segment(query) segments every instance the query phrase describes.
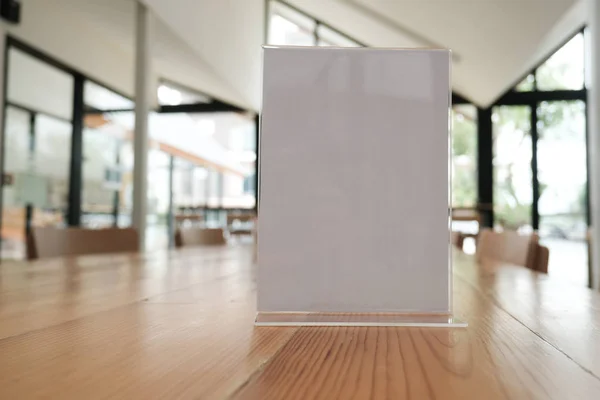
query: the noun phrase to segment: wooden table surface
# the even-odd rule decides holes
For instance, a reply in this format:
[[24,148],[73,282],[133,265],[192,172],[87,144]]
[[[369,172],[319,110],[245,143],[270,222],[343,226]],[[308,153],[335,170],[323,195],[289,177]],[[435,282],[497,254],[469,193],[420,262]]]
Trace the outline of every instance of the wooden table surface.
[[255,328],[255,286],[251,247],[240,246],[221,248],[196,248],[141,256],[129,255],[99,256],[0,265],[0,399],[238,399],[600,399],[600,296],[584,288],[574,287],[521,268],[487,262],[478,266],[470,255],[455,254],[454,300],[457,316],[469,322],[467,329],[353,327]]

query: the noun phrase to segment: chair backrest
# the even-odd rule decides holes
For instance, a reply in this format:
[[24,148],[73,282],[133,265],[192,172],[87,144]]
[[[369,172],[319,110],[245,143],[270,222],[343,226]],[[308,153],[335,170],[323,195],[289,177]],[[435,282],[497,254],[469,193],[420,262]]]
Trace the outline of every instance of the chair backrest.
[[175,244],[177,247],[203,245],[222,245],[226,243],[224,235],[224,230],[220,228],[207,228],[191,227],[189,228],[181,228],[176,231],[175,236]]
[[453,231],[451,233],[451,243],[457,248],[461,250],[463,249],[464,240],[464,236],[461,232]]
[[232,224],[235,220],[242,222],[249,222],[253,221],[256,217],[256,216],[257,215],[248,213],[249,214],[228,214],[227,217],[227,224],[228,226]]
[[536,269],[536,248],[538,245],[538,239],[537,234],[522,235],[514,231],[495,232],[490,229],[482,229],[479,236],[477,247],[477,259],[485,258],[489,258],[527,267],[527,268]]
[[95,229],[73,228],[33,227],[27,241],[27,253],[28,259],[46,258],[53,257],[126,252],[139,252],[138,234],[134,228],[117,228]]
[[548,247],[540,245],[536,245],[536,249],[535,270],[544,273],[548,273],[549,251]]

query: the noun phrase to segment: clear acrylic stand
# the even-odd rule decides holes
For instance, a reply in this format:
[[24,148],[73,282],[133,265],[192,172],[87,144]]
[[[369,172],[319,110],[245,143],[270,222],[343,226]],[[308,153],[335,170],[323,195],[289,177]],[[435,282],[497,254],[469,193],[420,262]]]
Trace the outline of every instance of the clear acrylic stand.
[[308,313],[286,312],[258,312],[255,323],[256,326],[378,326],[383,327],[387,326],[408,327],[456,328],[460,328],[467,327],[467,323],[450,315],[442,314],[407,314],[385,313]]

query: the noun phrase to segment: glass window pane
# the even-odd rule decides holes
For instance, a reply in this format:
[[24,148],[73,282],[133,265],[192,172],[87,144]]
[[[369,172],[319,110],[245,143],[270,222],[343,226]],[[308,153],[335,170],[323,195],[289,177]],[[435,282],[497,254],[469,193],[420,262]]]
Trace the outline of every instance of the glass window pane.
[[117,226],[122,227],[129,227],[131,223],[133,180],[133,151],[131,126],[123,122],[133,118],[133,112],[118,112],[120,113],[86,114],[84,120],[83,148],[84,160],[82,173],[83,177],[82,208],[82,225],[91,228],[98,228],[110,226],[114,224],[115,205],[118,205],[117,211]]
[[46,206],[39,205],[50,218],[60,215],[60,221],[65,214],[68,206],[68,194],[72,127],[70,123],[40,114],[36,116],[35,125],[35,146],[34,169],[37,175],[41,177],[47,188],[47,197],[44,202]]
[[537,147],[538,163],[538,178],[540,189],[540,195],[538,206],[540,216],[539,233],[543,243],[549,247],[551,254],[549,268],[549,274],[583,285],[587,285],[587,246],[586,242],[587,222],[587,208],[586,185],[587,177],[585,119],[585,104],[581,101],[554,101],[540,103],[537,110],[538,116],[538,143]]
[[495,224],[501,227],[526,232],[532,232],[531,218],[532,192],[532,173],[531,169],[532,149],[530,120],[531,110],[529,106],[498,106],[493,108],[492,120],[493,124],[493,132],[494,202]]
[[351,47],[359,47],[361,46],[347,37],[323,25],[318,26],[319,46],[328,46]]
[[[206,167],[194,173],[210,189],[202,191],[198,188],[197,195],[203,204],[197,204],[196,199],[186,206],[208,205],[214,207],[219,206],[252,208],[256,202],[253,187],[246,185],[246,179],[255,174],[256,156],[256,137],[254,116],[230,112],[200,114],[183,113],[155,115],[150,118],[150,133],[154,141],[167,146],[177,153],[179,157],[198,167]],[[221,203],[220,181],[217,175],[223,171],[223,198]]]
[[120,188],[121,180],[121,172],[117,165],[117,157],[120,145],[119,139],[107,134],[105,130],[101,127],[96,129],[85,129],[83,135],[83,147],[84,161],[82,167],[83,182],[81,207],[82,213],[82,223],[85,227],[92,228],[110,227],[114,224],[113,212],[115,196]]
[[521,92],[532,91],[534,88],[534,84],[535,78],[533,74],[530,74],[522,80],[515,88],[515,90]]
[[89,108],[96,110],[110,110],[133,109],[135,105],[133,101],[114,92],[106,88],[88,80],[86,80],[84,84],[84,104]]
[[5,154],[4,169],[7,174],[17,171],[23,171],[29,168],[30,162],[29,148],[31,139],[30,136],[30,113],[21,109],[10,106],[6,108],[5,120],[6,119],[5,147],[4,156]]
[[119,191],[119,199],[118,222],[118,227],[127,227],[131,226],[131,215],[133,207],[133,165],[134,161],[133,148],[133,144],[131,140],[126,140],[121,143],[120,152],[120,167],[122,175],[121,183],[121,187]]
[[[168,223],[169,201],[169,168],[170,158],[169,154],[154,148],[150,148],[148,155],[148,185],[147,200],[148,198],[147,213],[146,243],[147,249],[164,249],[168,247]],[[178,192],[174,189],[174,195]]]
[[201,166],[194,165],[192,173],[192,204],[195,206],[205,206],[207,202],[207,182],[208,172],[206,168]]
[[2,187],[3,193],[2,226],[1,236],[2,254],[2,259],[25,259],[25,203],[21,198],[19,181],[23,175],[32,168],[32,160],[33,156],[30,151],[30,113],[13,107],[7,106],[4,117],[6,126],[5,132],[4,173],[8,180]]
[[193,203],[194,183],[194,164],[182,159],[176,158],[175,161],[173,177],[174,178],[173,187],[173,199],[175,208],[184,207],[193,207],[198,205]]
[[562,89],[571,90],[576,90],[584,88],[584,41],[583,34],[579,33],[554,54],[541,66],[536,70],[537,86],[539,90],[558,90]]
[[269,34],[268,43],[275,45],[286,45],[311,46],[315,45],[313,33],[316,25],[314,20],[287,7],[280,3],[274,2],[270,2],[271,14],[269,24]]
[[452,116],[453,121],[452,140],[452,203],[453,207],[474,207],[477,203],[477,112],[475,105],[453,105]]
[[[253,116],[230,112],[220,113],[201,113],[197,114],[183,113],[161,114],[151,113],[149,120],[149,132],[152,142],[152,146],[157,146],[165,151],[189,162],[196,166],[216,168],[246,177],[254,173],[256,157],[255,146],[255,126]],[[134,120],[126,113],[111,113],[110,117],[132,131]],[[240,206],[252,207],[254,203],[254,195],[244,192],[243,196],[233,196],[232,204],[236,202]],[[215,206],[221,205],[216,189],[209,192],[208,198],[210,205]],[[209,185],[214,185],[215,179],[211,180],[211,173],[204,171],[196,174],[208,174]]]
[[237,170],[229,169],[223,172],[223,206],[233,208],[252,208],[255,204],[255,191],[256,153],[256,135],[254,119],[252,118],[230,113],[226,115],[222,115],[217,127],[218,129],[215,135],[216,139],[221,141],[226,148],[230,158],[234,165],[238,166]]
[[74,81],[71,75],[29,55],[11,46],[8,52],[8,77],[7,98],[9,102],[52,115],[69,120],[72,118],[73,94]]
[[220,172],[213,168],[208,167],[207,170],[208,174],[207,176],[208,184],[207,182],[208,191],[207,202],[207,206],[212,207],[221,207],[220,179]]
[[119,226],[130,226],[130,209],[125,206],[125,201],[128,173],[131,174],[131,168],[125,168],[124,151],[132,151],[132,147],[127,147],[127,143],[131,138],[131,134],[126,127],[114,121],[109,114],[87,114],[84,119],[83,148],[84,160],[82,168],[83,181],[82,202],[82,225],[89,228],[100,228],[114,225],[115,206],[118,205],[117,214],[117,222]]

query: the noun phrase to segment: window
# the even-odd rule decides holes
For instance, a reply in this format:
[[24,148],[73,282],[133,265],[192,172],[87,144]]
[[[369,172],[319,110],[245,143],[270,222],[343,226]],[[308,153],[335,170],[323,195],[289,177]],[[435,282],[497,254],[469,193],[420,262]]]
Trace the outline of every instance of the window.
[[194,179],[194,164],[179,158],[175,158],[173,190],[173,199],[175,208],[182,207],[194,207],[200,204],[193,204],[194,185],[197,183]]
[[161,105],[169,105],[174,106],[184,104],[189,104],[208,103],[212,100],[208,96],[176,84],[168,82],[162,82],[157,90],[158,104]]
[[268,43],[274,45],[284,45],[311,46],[315,45],[314,31],[316,27],[316,22],[312,19],[278,2],[271,2],[270,5],[271,14],[269,24],[269,34]]
[[208,195],[207,188],[208,190],[207,183],[208,172],[206,168],[201,166],[194,166],[192,180],[193,178],[192,188],[193,186],[192,200],[192,204],[196,206],[205,206],[207,203],[207,197]]
[[34,168],[38,175],[42,176],[46,179],[48,187],[48,196],[46,204],[46,208],[54,211],[65,212],[67,208],[69,171],[70,159],[70,147],[72,132],[72,127],[70,123],[47,116],[43,115],[37,115],[35,122],[35,164]]
[[[588,217],[587,196],[586,105],[584,58],[584,33],[580,32],[569,40],[513,89],[502,97],[493,109],[493,190],[495,225],[502,228],[524,231],[536,230],[542,243],[550,248],[549,274],[581,285],[588,284],[588,252],[586,238]],[[561,93],[570,91],[561,101]]]
[[584,36],[582,32],[576,35],[539,67],[536,72],[537,89],[545,91],[552,90],[578,90],[584,88]]
[[[213,194],[216,189],[221,190],[222,206],[229,208],[252,208],[255,204],[255,193],[244,189],[244,183],[249,176],[254,176],[256,168],[256,128],[255,121],[253,116],[234,113],[214,113],[202,116],[202,121],[210,120],[213,124],[209,138],[215,142],[215,147],[217,146],[224,151],[220,165],[220,178],[213,177],[209,172],[210,187],[214,189],[209,196],[212,205],[217,203]],[[207,122],[202,124],[208,126]]]
[[[133,203],[133,159],[134,101],[88,79],[76,80],[76,73],[69,68],[49,59],[39,59],[25,51],[26,47],[10,37],[7,62],[8,67],[4,159],[6,182],[2,189],[4,197],[3,217],[2,236],[2,256],[22,258],[24,254],[25,209],[31,204],[34,208],[33,224],[64,227],[68,209],[71,171],[71,156],[74,114],[74,91],[83,85],[83,138],[81,203],[73,210],[81,209],[81,224],[85,227],[130,226]],[[167,242],[167,219],[171,194],[176,205],[251,208],[255,205],[255,194],[245,182],[255,174],[256,154],[255,115],[238,112],[206,112],[205,107],[198,107],[198,113],[179,112],[173,107],[149,113],[148,193],[148,229],[146,233],[148,248],[165,247]],[[203,94],[171,82],[163,81],[156,93],[160,105],[176,105],[223,104]],[[169,177],[171,160],[174,160],[173,193],[169,193],[171,183]],[[290,13],[282,8],[280,12],[286,16]],[[295,22],[302,25],[302,17]]]
[[131,133],[132,128],[121,122],[125,120],[134,120],[134,111],[111,112],[111,110],[133,110],[135,103],[131,100],[107,88],[86,79],[84,83],[84,105],[86,112],[84,116],[82,177],[83,177],[81,210],[82,214],[81,222],[84,227],[91,228],[101,228],[116,225],[126,227],[131,225],[130,215],[132,206],[132,174],[133,164],[126,166],[132,158],[133,148],[127,145],[132,138]]
[[83,214],[82,223],[84,227],[95,228],[108,227],[114,225],[114,213],[115,199],[121,186],[121,177],[118,162],[118,156],[121,143],[120,139],[111,135],[110,130],[115,127],[109,123],[94,129],[84,129],[83,136],[83,160],[82,169],[83,181],[81,210]]
[[271,13],[269,23],[269,32],[268,43],[274,45],[316,46],[357,47],[362,46],[342,33],[315,20],[313,18],[285,5],[278,1],[270,1],[270,9]]
[[[543,244],[550,248],[553,259],[550,265],[550,273],[562,279],[582,285],[586,285],[587,265],[586,234],[587,230],[587,169],[586,160],[585,105],[584,101],[542,101],[537,108],[537,118],[538,142],[537,146],[538,174],[540,196],[538,201],[539,215],[539,234]],[[563,265],[569,265],[566,270]]]
[[256,177],[256,173],[244,178],[244,185],[243,192],[246,194],[250,194],[254,195],[256,188],[255,189]]
[[319,25],[317,29],[319,40],[318,46],[328,46],[351,47],[360,47],[360,45],[350,39],[346,36],[323,25]]
[[476,185],[477,179],[477,111],[475,106],[468,104],[453,106],[452,113],[453,126],[452,135],[452,203],[453,207],[474,207],[477,203],[477,189]]
[[532,232],[532,223],[531,210],[533,198],[532,191],[532,172],[531,168],[532,152],[531,129],[530,121],[531,109],[527,106],[498,106],[493,108],[492,120],[493,124],[494,207],[496,225],[502,228],[527,232]]
[[98,110],[133,110],[134,106],[134,102],[131,100],[91,81],[87,80],[84,83],[84,102],[87,109]]
[[528,74],[515,88],[516,91],[521,92],[525,92],[534,90],[535,82],[535,75],[533,74]]
[[74,79],[71,75],[28,54],[14,47],[9,47],[8,56],[7,102],[35,111],[67,120],[71,120],[72,116]]
[[28,205],[33,208],[31,223],[36,226],[64,226],[68,203],[70,157],[72,129],[74,79],[72,75],[29,54],[9,43],[7,51],[7,93],[5,112],[5,125],[4,172],[9,178],[10,184],[2,186],[3,204],[2,215],[2,258],[11,258],[22,259],[25,255],[25,216]]
[[30,139],[31,123],[30,112],[10,106],[5,109],[5,125],[4,173],[10,183],[2,185],[3,194],[2,225],[2,258],[21,259],[25,257],[24,219],[25,215],[24,210],[25,204],[22,200],[19,184],[20,177],[29,170],[32,159],[30,152]]

